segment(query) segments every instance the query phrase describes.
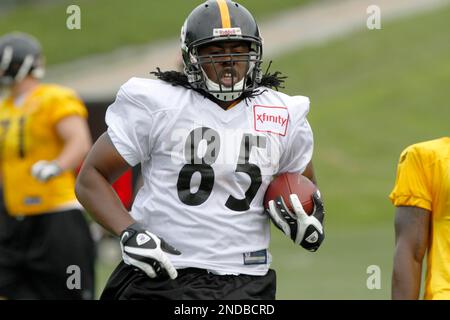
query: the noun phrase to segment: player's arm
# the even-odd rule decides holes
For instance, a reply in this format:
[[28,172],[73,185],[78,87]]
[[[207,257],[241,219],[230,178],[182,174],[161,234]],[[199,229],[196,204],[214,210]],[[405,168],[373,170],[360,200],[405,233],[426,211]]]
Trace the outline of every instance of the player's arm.
[[312,161],[310,161],[306,167],[302,175],[306,177],[310,180],[317,186],[317,181],[315,176],[314,169]]
[[422,262],[428,246],[430,217],[430,212],[421,208],[400,206],[396,208],[395,227],[395,234],[396,242],[392,280],[392,299],[419,299],[420,289],[422,269]]
[[124,172],[130,168],[128,164],[118,152],[112,143],[107,133],[104,133],[96,142],[88,154],[78,175],[75,189],[77,198],[98,223],[111,232],[116,235],[120,235],[124,229],[135,222],[123,205],[113,188],[112,185]]
[[92,140],[86,119],[80,116],[73,115],[75,116],[69,116],[62,119],[56,124],[56,131],[58,135],[64,142],[64,146],[61,152],[55,160],[56,163],[61,167],[63,171],[76,169],[82,162],[92,145]]
[[92,144],[89,130],[86,119],[77,115],[72,115],[61,119],[55,126],[56,132],[59,138],[63,141],[64,145],[62,150],[56,158],[51,160],[40,160],[33,165],[31,171],[33,176],[38,180],[45,182],[54,177],[60,175],[63,171],[73,170],[79,166],[89,150]]
[[120,236],[120,242],[123,260],[127,264],[135,266],[145,272],[148,276],[153,278],[165,272],[173,279],[177,277],[177,272],[165,253],[180,254],[177,250],[170,246],[162,239],[147,230],[133,219],[124,206],[112,187],[112,183],[130,167],[113,145],[108,134],[104,133],[96,142],[84,162],[77,179],[76,190],[77,198],[98,223],[113,233]]

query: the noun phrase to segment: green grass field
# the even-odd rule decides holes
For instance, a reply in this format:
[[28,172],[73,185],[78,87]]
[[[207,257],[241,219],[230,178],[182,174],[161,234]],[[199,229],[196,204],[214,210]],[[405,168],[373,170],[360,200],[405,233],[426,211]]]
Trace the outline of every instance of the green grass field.
[[[311,97],[312,104],[309,118],[314,130],[316,139],[315,164],[320,187],[326,202],[326,239],[321,249],[315,253],[310,253],[295,246],[276,229],[272,230],[272,245],[273,265],[278,275],[278,299],[389,299],[394,240],[393,225],[394,210],[387,197],[394,183],[397,160],[402,149],[411,143],[449,135],[450,102],[450,43],[447,38],[450,27],[450,6],[442,10],[404,19],[383,25],[383,29],[376,31],[363,31],[325,45],[295,52],[276,60],[272,69],[284,71],[289,76],[286,91],[292,94],[303,94]],[[368,276],[367,267],[377,265],[381,270],[381,289],[369,290],[366,285]],[[101,278],[105,279],[108,267],[102,266]]]
[[[383,25],[383,29],[378,31],[364,31],[326,45],[307,49],[290,54],[275,62],[274,67],[289,74],[287,92],[311,96],[310,121],[315,133],[315,163],[319,184],[326,201],[327,216],[326,220],[327,232],[326,240],[320,251],[314,254],[297,249],[275,231],[272,246],[274,260],[273,267],[277,269],[279,278],[278,299],[390,299],[390,282],[394,242],[393,225],[393,209],[387,197],[394,183],[397,161],[400,153],[408,144],[450,135],[450,59],[450,43],[447,38],[450,27],[450,6],[439,11]],[[377,265],[381,268],[382,290],[368,290],[366,286],[366,270],[369,265]]]
[[[18,30],[32,34],[39,38],[45,49],[48,64],[57,64],[95,53],[105,53],[122,46],[142,44],[157,40],[175,36],[179,34],[183,20],[197,4],[202,4],[202,0],[177,0],[173,1],[135,0],[127,2],[120,0],[77,0],[73,1],[61,0],[58,4],[38,5],[28,5],[0,17],[0,35],[14,30]],[[313,0],[285,0],[281,1],[273,0],[243,0],[239,2],[250,9],[258,19],[267,18],[272,14],[288,8],[312,1]],[[67,14],[66,9],[69,4],[77,4],[81,10],[81,30],[68,30],[66,26]]]

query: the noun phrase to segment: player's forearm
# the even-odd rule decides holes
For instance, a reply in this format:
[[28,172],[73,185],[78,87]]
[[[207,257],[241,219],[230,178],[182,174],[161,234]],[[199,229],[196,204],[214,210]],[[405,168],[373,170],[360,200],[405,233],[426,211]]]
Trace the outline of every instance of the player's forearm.
[[394,266],[392,278],[392,300],[414,300],[419,299],[422,268],[422,262],[417,261],[412,254],[408,253],[407,249],[397,247],[396,250],[394,260]]
[[310,180],[317,186],[317,181],[315,175],[314,169],[312,161],[310,161],[302,174],[302,175],[306,177]]
[[83,168],[78,177],[75,190],[77,198],[92,217],[101,225],[106,229],[116,235],[118,235],[128,226],[135,222],[122,204],[120,199],[115,192],[111,185],[93,166],[89,168]]
[[76,169],[82,162],[87,153],[92,145],[90,137],[88,134],[81,134],[80,136],[74,137],[69,140],[65,142],[64,146],[61,152],[56,159],[54,159],[63,171]]

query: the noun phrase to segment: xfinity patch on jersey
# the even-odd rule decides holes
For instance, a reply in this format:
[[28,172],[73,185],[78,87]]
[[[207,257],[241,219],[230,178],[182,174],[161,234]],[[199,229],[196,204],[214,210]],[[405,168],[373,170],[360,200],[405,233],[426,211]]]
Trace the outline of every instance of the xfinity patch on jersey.
[[242,34],[241,28],[237,27],[238,28],[214,28],[213,31],[213,36],[231,36],[235,35],[237,36],[241,36]]
[[244,261],[244,265],[264,264],[268,263],[267,262],[267,249],[257,251],[244,253],[243,256]]
[[255,131],[262,132],[268,132],[284,136],[286,135],[289,117],[288,109],[285,107],[267,106],[257,105],[253,105],[254,121],[254,127]]

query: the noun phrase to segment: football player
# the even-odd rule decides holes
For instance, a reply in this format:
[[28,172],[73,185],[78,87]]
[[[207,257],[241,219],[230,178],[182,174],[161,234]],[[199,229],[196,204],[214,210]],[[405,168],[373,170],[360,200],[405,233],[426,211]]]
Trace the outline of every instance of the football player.
[[442,137],[442,138],[415,144],[405,149],[401,155],[399,161],[395,186],[389,197],[396,208],[395,224],[396,242],[392,283],[392,299],[419,299],[422,279],[422,268],[424,256],[427,252],[427,265],[424,295],[424,299],[450,300],[450,153],[450,137]]
[[[87,114],[86,108],[72,90],[56,85],[39,83],[44,74],[43,54],[39,42],[29,35],[21,33],[11,33],[0,38],[0,88],[4,94],[4,100],[0,101],[0,170],[2,178],[4,205],[0,211],[0,296],[10,299],[93,299],[94,246],[82,209],[75,196],[75,177],[73,171],[79,165],[91,146],[91,139],[86,120]],[[72,271],[81,275],[80,282],[74,282],[72,288],[68,279]]]
[[[185,72],[155,72],[157,80],[133,78],[123,85],[106,114],[107,130],[94,145],[84,163],[77,181],[76,192],[79,200],[100,224],[120,237],[123,259],[110,278],[102,295],[102,299],[275,299],[275,272],[270,268],[271,258],[269,251],[270,216],[280,229],[299,245],[307,238],[315,239],[305,247],[313,252],[323,241],[323,205],[318,193],[315,198],[315,216],[307,216],[295,195],[291,197],[295,210],[290,213],[283,202],[272,203],[268,215],[263,208],[263,196],[273,176],[285,172],[303,173],[314,179],[312,164],[313,138],[311,128],[306,118],[309,108],[309,98],[302,96],[291,96],[275,91],[284,81],[278,74],[263,74],[261,68],[263,49],[262,40],[256,21],[248,10],[238,3],[224,0],[211,0],[197,6],[187,18],[181,30],[181,48]],[[138,163],[142,165],[143,186],[138,193],[130,215],[120,204],[110,185],[121,173]],[[316,231],[317,237],[310,237]]]

